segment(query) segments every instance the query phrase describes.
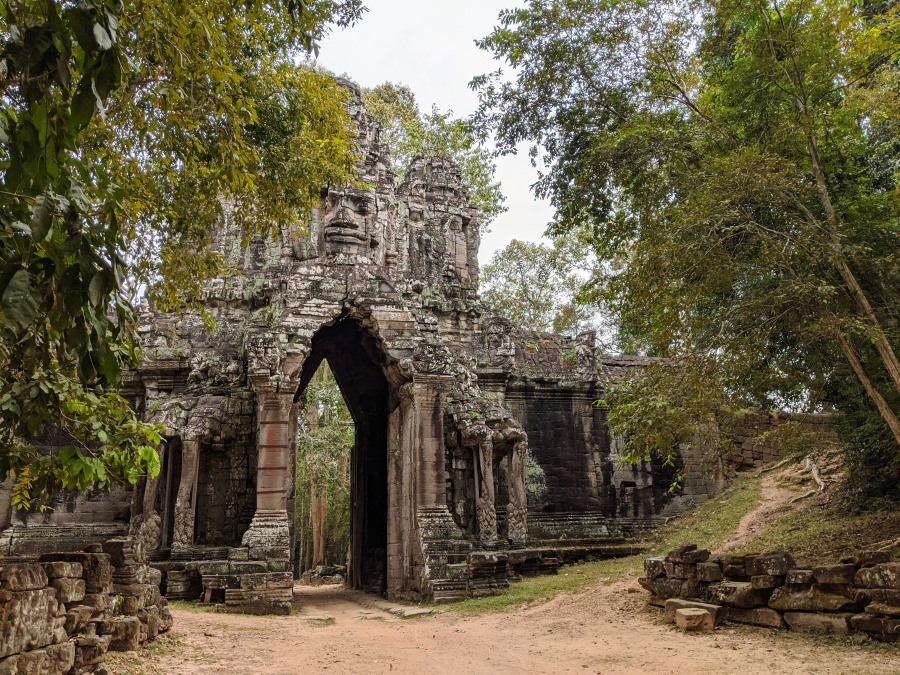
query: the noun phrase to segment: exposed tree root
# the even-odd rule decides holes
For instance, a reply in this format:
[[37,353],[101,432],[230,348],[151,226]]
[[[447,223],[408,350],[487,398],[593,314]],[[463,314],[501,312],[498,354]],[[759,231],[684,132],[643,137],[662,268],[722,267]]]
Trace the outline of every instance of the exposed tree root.
[[759,478],[765,473],[775,470],[794,460],[791,458],[787,458],[773,465],[766,468],[761,469],[756,473],[755,478]]

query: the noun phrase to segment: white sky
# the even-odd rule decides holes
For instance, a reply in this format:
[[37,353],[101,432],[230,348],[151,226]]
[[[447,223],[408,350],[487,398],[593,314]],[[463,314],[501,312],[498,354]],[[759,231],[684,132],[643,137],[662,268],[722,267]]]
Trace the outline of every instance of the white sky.
[[[477,106],[477,96],[467,86],[472,77],[496,70],[501,64],[475,46],[474,41],[489,34],[501,10],[523,4],[513,0],[364,0],[368,10],[361,22],[353,28],[336,31],[322,43],[318,63],[339,75],[344,74],[362,86],[371,87],[386,81],[407,84],[416,95],[421,110],[428,111],[434,103],[442,110],[452,109],[459,118],[470,114]],[[496,219],[481,243],[480,260],[484,265],[496,250],[505,247],[513,238],[537,241],[554,213],[549,204],[535,199],[528,187],[538,178],[524,149],[519,155],[498,158],[498,176],[507,199],[508,211]]]

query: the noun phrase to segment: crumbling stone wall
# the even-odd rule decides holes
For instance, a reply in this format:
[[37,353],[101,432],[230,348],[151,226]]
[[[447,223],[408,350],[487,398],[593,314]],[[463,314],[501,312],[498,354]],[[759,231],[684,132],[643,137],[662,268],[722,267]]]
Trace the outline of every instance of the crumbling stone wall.
[[119,538],[92,545],[85,552],[49,553],[40,556],[39,562],[12,562],[7,557],[0,565],[0,673],[39,673],[79,675],[101,669],[106,651],[133,651],[172,627],[172,619],[166,601],[159,593],[159,573],[145,564],[142,551],[131,538]]
[[890,552],[862,552],[842,560],[840,564],[812,566],[797,563],[789,552],[780,551],[761,555],[711,555],[708,550],[698,550],[696,545],[685,544],[668,553],[664,558],[645,559],[645,575],[637,581],[652,594],[651,604],[664,605],[671,614],[679,608],[705,609],[710,615],[708,627],[723,620],[776,628],[786,627],[802,631],[820,631],[844,634],[854,631],[865,632],[880,640],[891,642],[900,640],[900,562],[892,562]]

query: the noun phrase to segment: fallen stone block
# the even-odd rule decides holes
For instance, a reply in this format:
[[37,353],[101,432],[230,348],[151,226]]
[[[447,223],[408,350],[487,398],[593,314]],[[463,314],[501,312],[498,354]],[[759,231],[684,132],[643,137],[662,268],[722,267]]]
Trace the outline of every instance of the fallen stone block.
[[696,577],[696,567],[692,564],[666,562],[664,563],[666,576],[671,579],[688,579]]
[[765,574],[752,576],[750,581],[752,588],[760,590],[773,589],[784,584],[785,577]]
[[108,634],[110,638],[108,649],[111,651],[134,651],[138,649],[141,643],[140,634],[140,629],[141,623],[137,616],[121,618],[108,622],[104,622],[101,629],[102,634]]
[[73,602],[79,602],[83,600],[85,596],[85,583],[83,579],[61,578],[56,578],[50,581],[51,587],[55,589],[57,593],[57,600],[62,603],[67,604]]
[[891,551],[860,551],[849,557],[841,559],[841,563],[847,563],[856,565],[859,567],[866,567],[878,564],[891,562]]
[[865,614],[895,618],[900,618],[900,607],[876,602],[874,602],[866,606],[865,610]]
[[795,562],[791,554],[783,551],[779,551],[749,558],[746,565],[747,573],[751,576],[785,576],[791,569],[795,567]]
[[644,567],[646,578],[654,579],[665,575],[664,558],[658,557],[653,558],[648,558],[644,560]]
[[796,585],[810,585],[815,581],[812,569],[792,569],[787,572],[785,580],[785,584]]
[[773,628],[782,628],[786,625],[780,613],[768,607],[759,607],[750,609],[731,608],[727,608],[725,616],[727,620],[735,622]]
[[56,561],[54,562],[43,562],[41,564],[47,575],[48,579],[67,578],[81,578],[83,573],[82,564],[75,562],[70,562]]
[[682,608],[675,611],[675,623],[677,627],[684,631],[694,630],[701,631],[710,631],[714,629],[713,618],[711,614],[705,610],[697,608]]
[[867,599],[873,602],[900,607],[900,590],[886,589],[861,589],[861,593]]
[[682,544],[669,552],[665,557],[665,562],[682,563],[687,562],[685,556],[693,552],[697,551],[697,546],[694,544]]
[[814,585],[808,589],[800,590],[794,590],[789,586],[785,586],[775,589],[768,603],[771,608],[784,611],[833,612],[842,612],[855,611],[858,607],[859,603],[855,600],[836,593],[829,593]]
[[653,593],[648,601],[650,605],[658,607],[665,607],[665,600],[654,594]]
[[68,634],[73,635],[79,632],[85,627],[92,617],[95,608],[85,605],[78,605],[66,611],[64,629]]
[[722,569],[719,564],[712,562],[702,562],[697,564],[696,573],[698,581],[709,583],[720,581],[723,579],[723,574]]
[[900,590],[900,562],[893,562],[889,563],[881,563],[873,566],[860,569],[856,574],[854,578],[855,585],[863,588],[880,589],[891,589]]
[[651,580],[646,577],[637,577],[637,581],[639,585],[650,593],[654,593],[654,587],[652,584]]
[[670,622],[674,621],[676,610],[689,608],[700,609],[707,612],[711,615],[714,625],[718,625],[725,618],[725,608],[715,605],[693,601],[674,598],[665,600],[666,620]]
[[38,590],[48,586],[48,578],[42,566],[34,563],[18,563],[0,565],[0,589],[15,592]]
[[865,632],[870,634],[882,641],[889,642],[894,642],[900,640],[900,619],[877,617],[866,614],[852,616],[850,619],[850,624],[854,630]]
[[839,634],[848,634],[850,629],[849,619],[853,614],[843,613],[833,613],[829,614],[800,612],[784,612],[784,619],[792,630],[803,632],[823,632]]
[[750,582],[724,581],[709,587],[711,598],[729,607],[749,608],[765,606],[768,600],[768,592],[753,588]]
[[835,565],[821,566],[813,568],[813,574],[816,582],[820,584],[852,584],[857,570],[857,566],[850,564],[844,564],[842,565]]
[[76,638],[74,643],[76,648],[74,668],[79,669],[101,663],[108,648],[110,640],[109,636],[98,636],[80,636]]

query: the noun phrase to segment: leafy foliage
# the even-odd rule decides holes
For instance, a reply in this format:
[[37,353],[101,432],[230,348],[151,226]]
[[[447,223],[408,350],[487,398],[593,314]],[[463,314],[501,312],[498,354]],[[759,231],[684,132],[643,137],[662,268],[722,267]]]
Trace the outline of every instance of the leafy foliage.
[[496,311],[522,329],[574,335],[595,326],[593,308],[578,302],[578,296],[583,291],[587,275],[591,270],[590,249],[573,238],[556,238],[552,246],[513,239],[503,250],[495,252],[489,263],[482,268],[480,280],[482,297]]
[[[58,3],[54,0],[1,2],[0,103],[0,309],[0,475],[16,475],[19,506],[56,487],[135,480],[137,474],[158,471],[158,429],[140,423],[121,398],[110,393],[137,356],[129,294],[146,287],[161,306],[173,306],[223,263],[205,251],[211,225],[221,216],[220,199],[237,203],[246,230],[273,232],[309,207],[323,180],[352,176],[353,155],[339,89],[320,74],[290,65],[299,48],[312,49],[331,24],[344,25],[359,18],[362,8],[358,0],[236,3],[227,0]],[[41,457],[30,443],[46,424],[70,433],[74,444],[56,457]],[[297,173],[286,176],[285,164],[297,163]]]
[[394,168],[400,181],[411,160],[417,155],[449,157],[461,167],[464,184],[470,189],[471,202],[479,209],[482,231],[487,231],[491,222],[506,210],[500,184],[496,180],[496,165],[492,153],[482,145],[463,120],[454,119],[452,111],[442,112],[434,105],[430,114],[421,114],[413,92],[405,85],[387,82],[374,88],[363,91],[363,99],[368,112],[382,124],[384,138],[391,148]]
[[[483,101],[476,123],[496,131],[501,150],[511,152],[522,141],[532,141],[544,167],[536,192],[551,199],[558,212],[552,232],[588,231],[599,260],[592,297],[616,316],[622,349],[673,358],[668,369],[651,369],[617,397],[624,410],[613,423],[631,434],[632,459],[672,452],[672,443],[687,430],[678,410],[691,391],[720,386],[727,406],[815,410],[831,404],[848,413],[861,408],[880,417],[880,430],[895,429],[889,476],[900,477],[900,425],[895,346],[900,344],[900,204],[897,127],[900,26],[897,7],[834,0],[757,2],[710,0],[700,2],[532,0],[526,7],[502,13],[500,26],[479,44],[515,69],[515,79],[505,80],[497,73],[473,81]],[[636,428],[635,416],[645,416],[666,433]]]

